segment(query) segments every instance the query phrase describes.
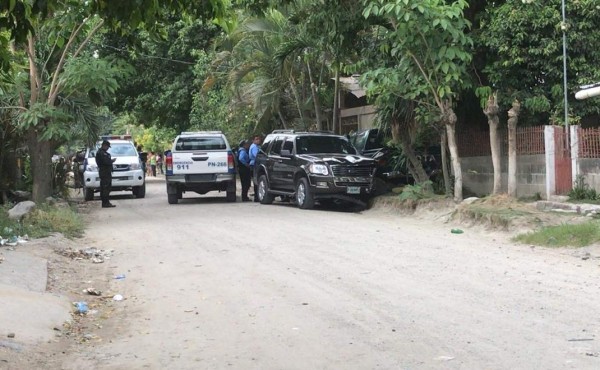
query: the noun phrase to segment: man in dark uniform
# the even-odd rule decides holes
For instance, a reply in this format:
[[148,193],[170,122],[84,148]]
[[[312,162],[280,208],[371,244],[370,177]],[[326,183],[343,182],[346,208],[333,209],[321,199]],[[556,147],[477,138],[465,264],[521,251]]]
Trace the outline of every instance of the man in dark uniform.
[[111,188],[113,163],[116,159],[112,159],[110,154],[107,151],[110,146],[110,142],[105,140],[102,143],[100,148],[98,149],[95,157],[97,166],[98,166],[100,179],[100,190],[102,203],[102,207],[105,208],[116,207],[109,202],[109,196]]

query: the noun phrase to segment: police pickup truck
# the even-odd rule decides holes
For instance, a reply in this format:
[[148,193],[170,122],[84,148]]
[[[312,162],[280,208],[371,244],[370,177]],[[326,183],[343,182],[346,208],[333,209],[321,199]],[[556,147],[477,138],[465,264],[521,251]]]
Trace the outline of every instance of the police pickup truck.
[[224,134],[219,131],[203,131],[199,132],[183,132],[175,138],[171,151],[167,152],[165,157],[168,204],[177,204],[185,192],[191,191],[200,194],[205,194],[210,191],[226,192],[226,200],[233,203],[236,199],[236,176],[234,155]]
[[136,198],[144,198],[146,192],[144,172],[140,160],[139,155],[133,143],[131,135],[112,135],[110,136],[102,136],[95,146],[87,149],[84,157],[83,168],[83,181],[84,197],[86,201],[91,201],[94,197],[94,193],[100,191],[100,181],[98,167],[95,160],[96,151],[100,148],[102,140],[109,140],[112,146],[107,150],[115,160],[113,167],[111,191],[131,191]]

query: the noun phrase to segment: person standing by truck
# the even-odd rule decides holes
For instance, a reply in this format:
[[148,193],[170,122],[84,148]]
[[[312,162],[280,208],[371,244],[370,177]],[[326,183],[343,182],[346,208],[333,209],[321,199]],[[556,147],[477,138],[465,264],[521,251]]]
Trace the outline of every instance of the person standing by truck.
[[250,198],[248,197],[248,193],[251,183],[251,178],[252,174],[250,168],[250,160],[248,152],[249,145],[249,141],[243,140],[239,143],[238,156],[238,170],[242,189],[241,193],[242,197],[242,201],[250,201]]
[[108,150],[111,146],[109,141],[104,140],[97,152],[95,157],[99,172],[100,182],[100,190],[102,205],[103,208],[117,207],[109,202],[109,198],[110,190],[111,192],[113,163],[117,158],[112,158]]
[[[251,172],[251,176],[253,176],[254,172],[254,168],[257,155],[259,151],[261,142],[261,136],[257,135],[255,135],[253,139],[253,142],[249,149],[249,161]],[[254,202],[258,202],[258,187],[256,183],[255,182],[253,187],[254,193]]]

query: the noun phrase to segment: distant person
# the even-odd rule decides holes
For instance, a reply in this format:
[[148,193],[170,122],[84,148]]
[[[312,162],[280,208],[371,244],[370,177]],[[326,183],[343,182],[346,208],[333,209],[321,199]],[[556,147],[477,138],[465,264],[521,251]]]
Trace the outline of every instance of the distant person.
[[159,170],[161,175],[164,175],[163,164],[163,158],[162,154],[157,153],[156,155],[157,157],[157,166]]
[[[261,136],[255,135],[253,139],[253,143],[251,145],[249,149],[249,161],[251,172],[251,176],[253,177],[255,164],[257,155],[260,149],[261,140]],[[255,183],[253,179],[254,184],[253,188],[254,192],[254,201],[257,202],[258,200],[258,187],[256,183]]]
[[156,173],[157,161],[156,156],[154,152],[151,152],[150,155],[150,161],[151,173],[153,177],[156,177]]
[[147,166],[148,154],[145,152],[143,152],[141,144],[137,146],[138,156],[139,156],[142,167],[142,169],[145,176],[147,173]]
[[250,144],[248,140],[243,140],[239,143],[238,156],[238,170],[240,178],[242,189],[241,196],[242,194],[242,201],[250,201],[250,198],[248,197],[248,193],[251,183],[251,177],[252,175],[250,167],[250,159],[248,151]]
[[95,158],[99,170],[100,184],[100,190],[102,206],[104,208],[116,207],[109,202],[109,195],[111,190],[113,163],[117,158],[112,158],[108,150],[111,146],[109,141],[104,140],[101,145],[101,146],[97,151]]

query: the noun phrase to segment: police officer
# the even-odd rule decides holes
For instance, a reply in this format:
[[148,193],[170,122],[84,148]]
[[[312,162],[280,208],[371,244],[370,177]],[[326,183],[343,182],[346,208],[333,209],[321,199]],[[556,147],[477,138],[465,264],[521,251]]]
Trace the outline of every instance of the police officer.
[[[253,142],[250,146],[249,151],[249,160],[251,172],[252,177],[254,173],[254,168],[257,155],[260,149],[261,140],[261,136],[257,135],[253,137]],[[257,184],[253,181],[254,182],[253,186],[254,192],[254,202],[259,202],[258,195],[258,188]]]
[[243,140],[239,143],[238,156],[238,172],[239,172],[242,189],[241,196],[242,194],[242,201],[250,201],[250,198],[248,197],[248,193],[251,183],[251,179],[250,160],[248,150],[250,144],[247,140]]
[[97,166],[98,166],[100,179],[100,190],[102,203],[102,207],[105,208],[116,207],[109,202],[109,195],[111,190],[112,176],[113,162],[117,159],[115,158],[113,159],[107,149],[111,146],[109,141],[104,140],[101,145],[97,152],[95,157]]

